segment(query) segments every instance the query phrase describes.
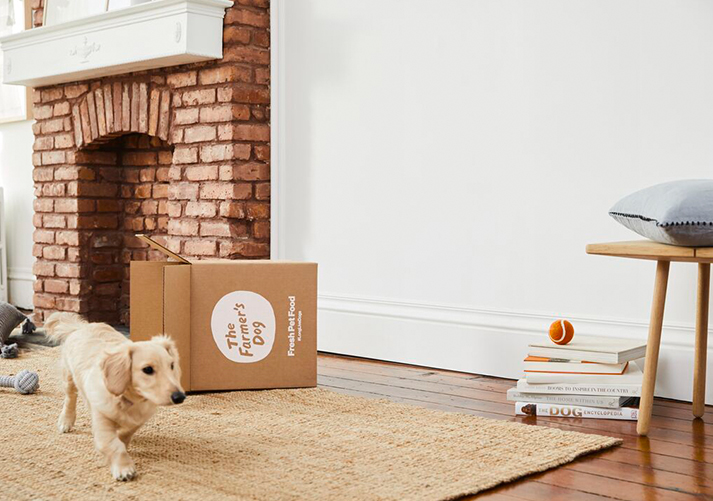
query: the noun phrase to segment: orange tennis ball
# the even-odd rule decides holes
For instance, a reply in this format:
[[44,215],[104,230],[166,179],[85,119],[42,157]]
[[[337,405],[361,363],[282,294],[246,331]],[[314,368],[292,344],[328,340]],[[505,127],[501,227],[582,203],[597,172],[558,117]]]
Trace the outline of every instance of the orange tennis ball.
[[574,327],[568,320],[559,319],[551,324],[549,331],[549,337],[555,344],[562,345],[566,345],[573,339],[574,333]]

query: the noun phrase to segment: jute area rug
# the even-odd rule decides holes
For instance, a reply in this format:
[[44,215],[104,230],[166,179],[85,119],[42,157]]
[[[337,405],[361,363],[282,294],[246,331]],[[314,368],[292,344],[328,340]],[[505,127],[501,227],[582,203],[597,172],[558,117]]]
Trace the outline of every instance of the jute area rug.
[[0,361],[0,374],[13,374],[24,368],[39,372],[41,389],[34,395],[19,395],[13,389],[0,388],[0,417],[3,429],[0,450],[0,497],[4,500],[96,500],[105,499],[152,500],[334,500],[339,499],[380,500],[442,500],[471,494],[520,477],[567,463],[580,455],[619,444],[617,439],[429,410],[377,400],[346,396],[322,389],[258,391],[192,395],[180,406],[160,409],[151,421],[137,433],[130,449],[140,476],[127,484],[114,481],[93,445],[88,413],[80,398],[76,428],[68,434],[59,434],[55,425],[63,397],[58,381],[57,348],[35,347],[23,350],[19,359]]

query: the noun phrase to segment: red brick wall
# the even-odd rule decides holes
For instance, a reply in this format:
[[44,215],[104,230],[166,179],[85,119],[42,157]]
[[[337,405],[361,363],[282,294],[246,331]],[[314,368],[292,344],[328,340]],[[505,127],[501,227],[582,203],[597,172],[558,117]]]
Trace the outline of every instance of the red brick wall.
[[[34,93],[35,139],[33,160],[35,188],[35,308],[38,321],[54,310],[84,313],[94,320],[126,321],[128,317],[128,261],[162,258],[132,237],[137,231],[154,235],[170,249],[190,258],[269,258],[270,203],[269,166],[270,109],[269,0],[235,0],[235,6],[227,10],[224,31],[224,56],[221,60],[36,89]],[[41,20],[42,2],[33,0],[33,20]]]

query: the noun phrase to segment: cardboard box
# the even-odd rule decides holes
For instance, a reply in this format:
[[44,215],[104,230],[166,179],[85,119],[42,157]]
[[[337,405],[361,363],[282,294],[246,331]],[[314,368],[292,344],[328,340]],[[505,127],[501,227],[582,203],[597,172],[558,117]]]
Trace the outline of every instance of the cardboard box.
[[154,248],[173,258],[175,262],[134,261],[130,262],[130,323],[131,339],[137,341],[146,340],[157,334],[165,333],[171,336],[178,346],[182,371],[182,383],[186,391],[287,388],[316,386],[316,365],[317,265],[313,263],[244,260],[236,261],[222,260],[190,262],[143,235],[136,235]]

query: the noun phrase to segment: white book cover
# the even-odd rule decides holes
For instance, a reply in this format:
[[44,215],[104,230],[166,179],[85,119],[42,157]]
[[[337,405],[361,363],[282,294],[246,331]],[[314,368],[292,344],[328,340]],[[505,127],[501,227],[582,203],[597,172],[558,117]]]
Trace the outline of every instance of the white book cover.
[[609,409],[592,407],[568,405],[517,402],[515,405],[515,415],[556,417],[575,418],[611,419],[624,420],[638,420],[638,409],[634,408]]
[[633,397],[623,396],[613,396],[554,394],[530,393],[521,392],[516,388],[510,388],[507,392],[507,400],[515,402],[520,402],[541,403],[567,405],[575,405],[592,407],[611,408],[620,408],[625,406],[634,404],[637,400]]
[[596,363],[580,361],[574,361],[563,359],[529,356],[524,359],[524,372],[565,373],[607,374],[622,374],[626,368],[628,362],[617,364],[612,364]]
[[615,364],[635,360],[645,356],[646,343],[642,340],[576,335],[571,342],[566,345],[556,345],[547,338],[543,341],[530,344],[528,354],[532,356],[603,363]]
[[[525,378],[518,380],[517,389],[522,392],[527,393],[561,394],[582,395],[598,395],[640,397],[643,377],[640,364],[636,362],[630,363],[626,374],[619,376],[616,384],[603,384],[590,381],[581,383],[555,383],[533,384],[529,383]],[[629,376],[629,374],[634,374],[634,376]]]
[[570,383],[546,384],[529,384],[524,378],[517,381],[517,390],[526,393],[538,393],[554,395],[557,394],[582,395],[599,395],[616,396],[641,397],[641,384],[634,384],[624,385],[620,384],[614,385],[583,383],[572,384]]
[[625,385],[637,384],[641,385],[643,378],[643,374],[637,363],[630,363],[623,374],[617,375],[584,374],[566,373],[552,373],[530,372],[526,373],[526,381],[530,384],[545,384],[566,383],[577,384],[581,383],[588,384]]

